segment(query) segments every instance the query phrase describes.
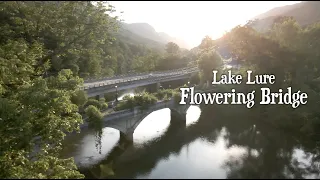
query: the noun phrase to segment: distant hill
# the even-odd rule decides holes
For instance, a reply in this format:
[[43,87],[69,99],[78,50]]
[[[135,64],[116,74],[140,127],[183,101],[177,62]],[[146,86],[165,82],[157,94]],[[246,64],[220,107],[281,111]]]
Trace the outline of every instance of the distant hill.
[[169,42],[173,42],[179,45],[181,47],[179,48],[184,48],[188,49],[190,48],[188,44],[184,41],[170,36],[167,34],[163,32],[156,32],[156,30],[150,25],[146,23],[133,23],[129,24],[125,23],[121,23],[124,32],[125,30],[129,31],[143,38],[145,38],[158,42],[162,44],[165,44]]
[[320,22],[320,1],[307,1],[299,3],[275,8],[262,14],[256,16],[251,20],[258,19],[258,21],[252,26],[255,28],[260,31],[264,31],[270,28],[270,26],[275,18],[279,16],[290,16],[294,17],[301,26],[306,26],[315,23]]
[[140,44],[152,49],[156,49],[162,51],[164,51],[165,48],[165,44],[145,37],[143,37],[131,31],[126,28],[125,27],[126,24],[122,23],[121,22],[119,31],[116,36],[116,37],[127,43],[136,44],[136,45]]
[[300,3],[298,3],[296,4],[283,6],[274,8],[266,12],[261,14],[254,17],[253,19],[262,19],[272,16],[279,16],[291,10],[296,8],[298,6],[302,4]]

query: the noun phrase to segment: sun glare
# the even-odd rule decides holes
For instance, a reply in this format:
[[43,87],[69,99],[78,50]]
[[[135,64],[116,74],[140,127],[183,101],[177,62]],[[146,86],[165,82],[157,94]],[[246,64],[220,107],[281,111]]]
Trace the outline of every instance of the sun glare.
[[123,11],[121,18],[127,23],[147,23],[154,27],[157,32],[164,32],[170,35],[184,40],[191,46],[197,46],[205,35],[209,35],[213,38],[219,38],[227,31],[237,25],[242,24],[259,14],[263,13],[275,7],[297,3],[298,1],[237,1],[192,1],[180,2],[174,1],[166,2],[156,1],[152,2],[134,1],[130,2],[120,1],[110,1],[110,4],[114,5],[117,11]]

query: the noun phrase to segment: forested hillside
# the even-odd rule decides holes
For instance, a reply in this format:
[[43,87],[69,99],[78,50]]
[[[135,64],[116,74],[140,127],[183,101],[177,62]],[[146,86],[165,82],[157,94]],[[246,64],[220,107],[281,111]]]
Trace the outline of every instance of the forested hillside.
[[188,44],[185,42],[183,40],[172,37],[167,34],[163,32],[156,32],[156,30],[150,25],[146,23],[132,23],[130,24],[122,23],[122,27],[125,29],[130,31],[142,37],[150,39],[158,42],[162,44],[166,44],[169,42],[173,42],[175,43],[182,48],[190,49],[188,48],[190,48]]
[[115,9],[107,4],[100,2],[93,3],[88,1],[69,2],[55,1],[48,2],[44,1],[9,1],[0,3],[0,134],[2,138],[0,142],[0,178],[75,178],[84,177],[76,169],[72,159],[59,159],[58,153],[61,148],[61,143],[67,132],[79,131],[79,125],[83,123],[82,117],[79,113],[79,108],[86,102],[85,93],[78,88],[83,82],[83,78],[92,78],[127,73],[131,71],[144,72],[185,67],[191,62],[195,60],[190,52],[182,50],[177,44],[171,42],[164,44],[141,37],[128,31],[119,29],[119,20],[115,17],[111,16]]
[[320,2],[318,1],[307,1],[303,2],[291,5],[280,7],[275,8],[265,13],[256,16],[252,19],[258,19],[252,26],[256,29],[260,31],[265,31],[272,27],[271,26],[274,20],[279,16],[283,16],[292,17],[297,20],[297,21],[300,25],[304,27],[311,24],[315,23],[320,22]]
[[[92,10],[93,15],[84,15],[79,12],[86,10],[81,7],[73,7],[73,3],[51,2],[27,2],[25,3],[12,4],[12,8],[10,7],[1,11],[1,19],[2,27],[1,41],[5,42],[9,40],[24,38],[29,43],[37,42],[42,43],[46,55],[39,63],[38,68],[45,66],[50,67],[43,72],[47,75],[57,74],[61,69],[71,69],[73,73],[78,74],[83,78],[109,76],[142,70],[139,63],[139,59],[154,56],[159,58],[151,60],[154,62],[148,67],[143,69],[148,71],[155,70],[154,68],[163,59],[168,55],[165,51],[165,44],[157,41],[140,36],[122,27],[118,20],[111,17],[98,15]],[[52,12],[39,16],[45,11],[46,6]],[[84,23],[84,21],[88,16],[93,20]],[[19,12],[15,12],[17,6],[19,6]],[[78,8],[79,13],[73,12]],[[8,5],[2,2],[3,6]]]

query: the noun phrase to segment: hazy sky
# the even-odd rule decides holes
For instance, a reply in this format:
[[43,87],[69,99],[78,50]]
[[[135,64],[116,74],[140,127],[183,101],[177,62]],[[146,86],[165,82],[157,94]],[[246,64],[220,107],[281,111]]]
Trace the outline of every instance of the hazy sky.
[[118,12],[123,11],[121,18],[127,23],[147,23],[154,27],[157,32],[165,32],[171,36],[183,39],[190,45],[193,47],[199,45],[202,39],[206,34],[214,38],[218,38],[223,35],[224,32],[239,24],[245,23],[248,20],[259,14],[263,13],[275,7],[287,5],[296,3],[300,1],[232,1],[187,1],[183,2],[173,1],[148,1],[150,2],[142,1],[108,1],[113,5]]

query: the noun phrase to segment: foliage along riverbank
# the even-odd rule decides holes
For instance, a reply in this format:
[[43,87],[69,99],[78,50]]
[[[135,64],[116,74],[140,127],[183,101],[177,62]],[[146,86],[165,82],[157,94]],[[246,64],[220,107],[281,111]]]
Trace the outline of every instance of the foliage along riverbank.
[[[124,96],[123,100],[119,101],[113,109],[115,111],[119,111],[127,109],[132,109],[135,107],[139,106],[144,109],[147,109],[149,106],[154,104],[159,101],[166,100],[173,98],[178,102],[179,102],[181,96],[178,88],[175,89],[162,89],[154,93],[149,93],[144,91],[136,94],[133,96],[128,95]],[[101,124],[103,115],[101,114],[106,111],[108,107],[106,103],[105,102],[105,98],[101,98],[99,101],[94,99],[88,99],[84,106],[85,110],[84,110],[87,117],[88,117],[87,120],[89,124],[93,124],[95,126],[94,124]],[[106,115],[105,112],[104,115]]]

